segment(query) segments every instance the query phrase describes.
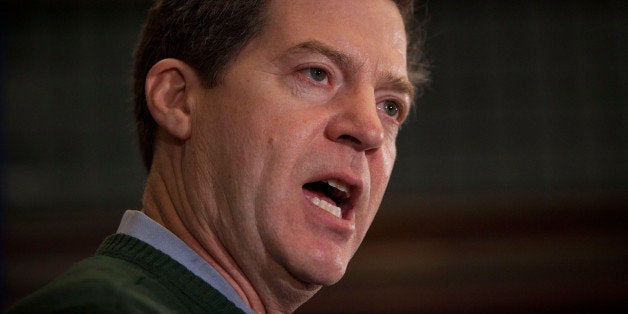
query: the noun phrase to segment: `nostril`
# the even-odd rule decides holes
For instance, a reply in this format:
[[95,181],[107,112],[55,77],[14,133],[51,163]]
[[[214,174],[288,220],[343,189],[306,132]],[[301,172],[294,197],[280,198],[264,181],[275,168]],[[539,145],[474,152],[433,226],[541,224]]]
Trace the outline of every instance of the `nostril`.
[[354,137],[350,135],[341,135],[339,138],[339,140],[341,140],[357,144],[361,144],[361,141]]

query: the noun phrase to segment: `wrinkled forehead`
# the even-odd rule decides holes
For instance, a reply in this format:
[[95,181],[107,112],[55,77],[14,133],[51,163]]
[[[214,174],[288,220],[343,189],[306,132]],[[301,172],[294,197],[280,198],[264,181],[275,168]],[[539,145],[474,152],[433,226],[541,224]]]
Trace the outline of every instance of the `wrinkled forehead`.
[[272,45],[285,47],[308,41],[317,40],[346,53],[357,60],[385,67],[390,71],[406,75],[406,34],[402,17],[395,3],[389,0],[352,0],[330,1],[282,0],[273,0],[269,5],[266,24],[262,33],[266,41]]

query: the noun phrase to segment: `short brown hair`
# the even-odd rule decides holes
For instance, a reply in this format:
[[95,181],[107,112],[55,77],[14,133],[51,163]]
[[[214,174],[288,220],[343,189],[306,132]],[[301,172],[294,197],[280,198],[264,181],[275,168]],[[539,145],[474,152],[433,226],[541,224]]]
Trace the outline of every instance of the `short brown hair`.
[[[135,60],[133,78],[135,110],[134,111],[140,149],[146,170],[150,170],[154,152],[154,144],[157,126],[147,107],[145,92],[145,79],[153,65],[164,58],[176,58],[191,66],[197,73],[207,88],[213,87],[220,83],[225,70],[247,43],[261,32],[265,19],[265,13],[270,0],[158,0],[153,4],[141,34],[139,44],[135,52]],[[420,88],[427,80],[427,69],[423,59],[421,46],[423,36],[414,21],[413,0],[394,0],[403,17],[409,40],[408,49],[408,67],[411,81]]]

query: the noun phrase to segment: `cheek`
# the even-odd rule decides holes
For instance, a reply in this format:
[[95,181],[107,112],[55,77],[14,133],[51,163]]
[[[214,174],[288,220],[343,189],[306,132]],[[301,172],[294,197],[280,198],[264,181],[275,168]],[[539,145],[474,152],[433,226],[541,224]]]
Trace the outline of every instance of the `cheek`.
[[259,116],[262,110],[250,110],[249,95],[243,93],[242,97],[233,97],[229,106],[222,95],[215,95],[212,101],[206,99],[194,114],[193,129],[190,141],[185,145],[193,145],[187,152],[186,156],[190,161],[188,165],[196,182],[190,186],[194,186],[199,190],[194,192],[195,205],[201,203],[202,208],[223,208],[232,207],[242,209],[229,211],[230,215],[242,216],[245,212],[245,205],[250,203],[254,197],[252,191],[256,191],[260,184],[261,169],[268,158],[268,129],[273,127],[273,121]]
[[386,175],[386,182],[388,182],[388,180],[391,174],[396,158],[396,145],[393,139],[392,143],[383,147],[383,164],[384,172]]
[[371,180],[371,188],[374,193],[382,194],[387,185],[394,166],[396,155],[396,147],[393,141],[384,144],[378,154],[371,155],[369,161]]
[[370,181],[369,210],[365,212],[363,223],[358,227],[362,229],[360,233],[364,234],[377,213],[387,186],[393,167],[395,159],[396,151],[394,144],[392,145],[385,145],[378,151],[374,154],[367,157],[368,158]]

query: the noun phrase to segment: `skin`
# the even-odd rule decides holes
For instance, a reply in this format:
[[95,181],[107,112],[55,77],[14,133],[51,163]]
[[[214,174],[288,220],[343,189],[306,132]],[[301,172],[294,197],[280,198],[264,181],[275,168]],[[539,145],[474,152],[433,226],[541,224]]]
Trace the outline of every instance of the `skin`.
[[[156,64],[147,76],[146,86],[148,107],[159,126],[155,154],[143,200],[144,212],[177,235],[223,275],[247,304],[257,312],[292,312],[324,285],[334,284],[343,276],[349,261],[359,246],[378,209],[391,173],[396,154],[395,140],[400,126],[410,108],[411,90],[406,71],[406,42],[402,19],[394,3],[386,0],[301,1],[303,0],[272,1],[264,31],[244,48],[228,69],[222,84],[210,89],[204,87],[194,70],[179,60],[165,59]],[[351,189],[351,204],[339,219],[312,204],[304,183],[334,178],[346,183]]]

